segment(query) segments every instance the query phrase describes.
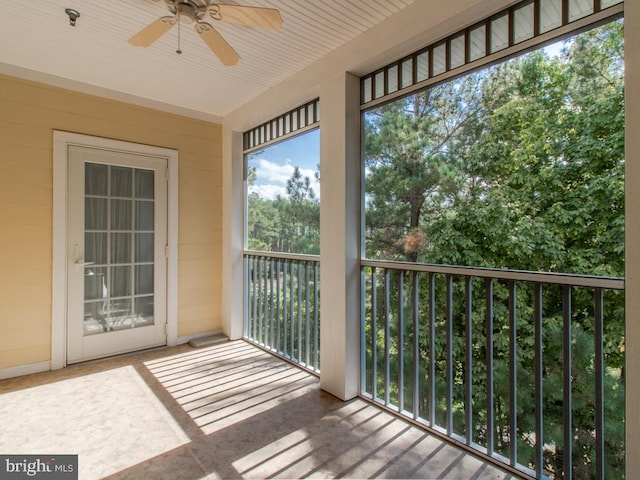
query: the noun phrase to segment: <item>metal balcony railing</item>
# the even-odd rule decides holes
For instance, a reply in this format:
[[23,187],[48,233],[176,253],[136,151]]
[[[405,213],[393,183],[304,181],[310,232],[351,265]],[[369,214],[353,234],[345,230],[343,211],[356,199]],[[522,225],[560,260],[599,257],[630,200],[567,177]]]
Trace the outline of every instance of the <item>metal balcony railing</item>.
[[249,251],[244,253],[245,301],[244,338],[314,373],[319,373],[320,358],[319,341],[320,337],[319,312],[320,308],[319,289],[319,256]]
[[362,260],[361,265],[362,286],[361,395],[471,449],[536,478],[624,478],[624,280],[615,278]]

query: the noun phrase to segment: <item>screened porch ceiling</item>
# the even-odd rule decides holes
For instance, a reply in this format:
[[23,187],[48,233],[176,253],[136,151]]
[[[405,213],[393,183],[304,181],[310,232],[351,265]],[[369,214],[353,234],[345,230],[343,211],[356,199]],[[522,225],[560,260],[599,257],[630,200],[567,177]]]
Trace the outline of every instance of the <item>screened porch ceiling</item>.
[[[169,15],[163,0],[116,0],[87,2],[82,0],[48,0],[33,2],[2,2],[3,25],[0,31],[0,73],[21,77],[75,90],[203,119],[218,121],[231,111],[414,3],[414,0],[233,0],[222,2],[236,4],[278,8],[284,20],[282,30],[272,31],[215,22],[215,27],[241,56],[240,63],[232,67],[224,67],[189,26],[184,24],[181,30],[181,55],[176,54],[178,35],[176,26],[148,48],[135,47],[126,42],[131,36],[161,16]],[[74,27],[70,26],[65,8],[73,8],[81,14]]]

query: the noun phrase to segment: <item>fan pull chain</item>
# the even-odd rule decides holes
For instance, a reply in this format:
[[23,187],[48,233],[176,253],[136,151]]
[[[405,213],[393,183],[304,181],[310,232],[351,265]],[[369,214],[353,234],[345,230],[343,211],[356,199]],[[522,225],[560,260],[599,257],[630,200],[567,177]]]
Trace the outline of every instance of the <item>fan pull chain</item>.
[[180,42],[181,38],[180,33],[181,35],[181,25],[180,16],[180,12],[179,9],[177,13],[178,27],[178,47],[176,51],[176,52],[178,55],[182,54],[182,51],[180,47]]

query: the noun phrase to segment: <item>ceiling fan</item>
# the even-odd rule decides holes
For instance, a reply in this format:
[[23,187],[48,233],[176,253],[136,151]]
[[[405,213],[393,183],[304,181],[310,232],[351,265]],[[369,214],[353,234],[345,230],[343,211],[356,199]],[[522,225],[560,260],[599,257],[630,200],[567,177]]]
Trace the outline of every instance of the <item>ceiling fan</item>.
[[[211,3],[210,0],[163,0],[171,15],[161,17],[156,20],[131,37],[128,41],[135,46],[147,47],[151,45],[176,24],[193,24],[195,31],[225,66],[231,66],[237,64],[241,57],[237,53],[214,27],[205,20],[222,21],[235,24],[270,29],[279,29],[283,21],[278,9],[236,5]],[[181,53],[179,45],[176,53]]]

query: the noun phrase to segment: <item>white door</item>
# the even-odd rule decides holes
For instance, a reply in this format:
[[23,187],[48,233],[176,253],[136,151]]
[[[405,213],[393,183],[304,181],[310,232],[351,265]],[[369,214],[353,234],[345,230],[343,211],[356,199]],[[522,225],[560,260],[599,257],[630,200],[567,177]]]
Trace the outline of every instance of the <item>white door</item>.
[[167,265],[166,256],[167,234],[167,159],[77,146],[70,146],[68,152],[68,169],[67,314],[67,362],[71,363],[166,344],[166,315]]

